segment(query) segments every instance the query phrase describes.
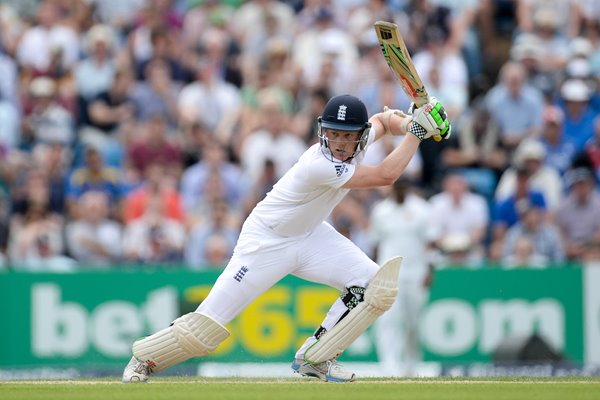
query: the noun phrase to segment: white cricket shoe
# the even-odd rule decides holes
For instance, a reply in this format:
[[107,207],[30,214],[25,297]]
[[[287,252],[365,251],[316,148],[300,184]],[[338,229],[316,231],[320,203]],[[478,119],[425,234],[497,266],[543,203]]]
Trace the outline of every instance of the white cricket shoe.
[[123,371],[122,382],[125,383],[143,383],[147,382],[150,369],[147,362],[139,361],[133,356]]
[[293,371],[303,376],[315,377],[327,382],[349,382],[355,380],[355,374],[349,371],[335,360],[336,359],[326,361],[318,364],[311,364],[301,359],[296,358],[293,362],[291,367]]

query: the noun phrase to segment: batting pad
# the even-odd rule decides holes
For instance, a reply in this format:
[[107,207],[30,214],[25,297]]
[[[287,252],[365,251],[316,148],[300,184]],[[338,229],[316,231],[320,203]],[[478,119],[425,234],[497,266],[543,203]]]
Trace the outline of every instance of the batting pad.
[[353,309],[329,331],[323,334],[317,342],[307,349],[304,356],[305,361],[315,365],[336,357],[348,347],[381,315],[391,307],[395,300],[398,292],[398,276],[403,257],[394,257],[386,262],[378,271],[369,284],[365,292],[364,301],[360,303]]
[[138,360],[147,362],[152,373],[160,372],[174,365],[193,357],[205,356],[211,352],[224,340],[230,335],[229,331],[222,325],[205,314],[192,312],[182,316],[174,321],[172,325],[152,335],[137,341],[133,344],[133,354]]

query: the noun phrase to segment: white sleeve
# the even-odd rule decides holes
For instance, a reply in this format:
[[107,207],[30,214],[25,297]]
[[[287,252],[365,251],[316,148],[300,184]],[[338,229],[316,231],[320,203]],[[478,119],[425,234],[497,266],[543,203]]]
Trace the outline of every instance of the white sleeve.
[[305,164],[308,182],[313,185],[318,186],[329,186],[337,189],[344,185],[354,174],[356,167],[355,165],[346,163],[332,162],[324,158],[320,158],[309,164]]

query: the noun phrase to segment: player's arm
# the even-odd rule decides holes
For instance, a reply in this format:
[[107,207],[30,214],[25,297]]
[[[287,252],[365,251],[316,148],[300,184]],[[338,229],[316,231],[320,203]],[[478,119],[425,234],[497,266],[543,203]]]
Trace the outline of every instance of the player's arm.
[[405,113],[399,110],[389,109],[385,106],[384,111],[373,115],[369,120],[376,132],[374,140],[375,141],[388,134],[396,136],[405,135],[408,133],[409,124],[412,120],[412,116]]
[[442,105],[436,98],[432,97],[427,104],[416,109],[411,106],[409,119],[402,111],[394,110],[389,119],[385,116],[373,118],[372,123],[382,125],[375,128],[377,132],[386,131],[381,128],[388,128],[397,133],[409,132],[401,144],[397,147],[379,164],[375,166],[357,165],[354,174],[342,187],[347,188],[370,188],[390,185],[399,178],[416,152],[421,141],[437,135],[447,138],[451,135],[451,129],[448,118]]

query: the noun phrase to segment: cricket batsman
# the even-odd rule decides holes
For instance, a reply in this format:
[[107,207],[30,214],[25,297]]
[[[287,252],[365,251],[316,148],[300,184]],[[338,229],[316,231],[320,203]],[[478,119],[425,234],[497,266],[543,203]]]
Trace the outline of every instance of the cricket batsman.
[[[372,188],[390,185],[399,178],[422,141],[437,135],[447,139],[451,133],[450,123],[442,104],[433,96],[420,108],[410,107],[408,114],[398,110],[385,109],[369,118],[364,103],[352,95],[339,95],[329,100],[317,122],[319,142],[310,147],[255,208],[244,223],[231,259],[206,298],[195,311],[179,317],[168,327],[134,343],[132,349],[133,356],[123,372],[122,382],[146,382],[150,374],[158,373],[189,358],[206,356],[230,335],[225,326],[254,300],[288,274],[336,288],[342,293],[331,307],[322,323],[296,352],[291,368],[302,376],[314,377],[330,382],[350,382],[356,376],[336,361],[342,352],[394,303],[398,289],[397,283],[401,257],[393,258],[380,267],[347,238],[335,230],[326,220],[334,208],[352,188]],[[407,136],[380,164],[374,166],[360,165],[369,145],[386,134]]]

